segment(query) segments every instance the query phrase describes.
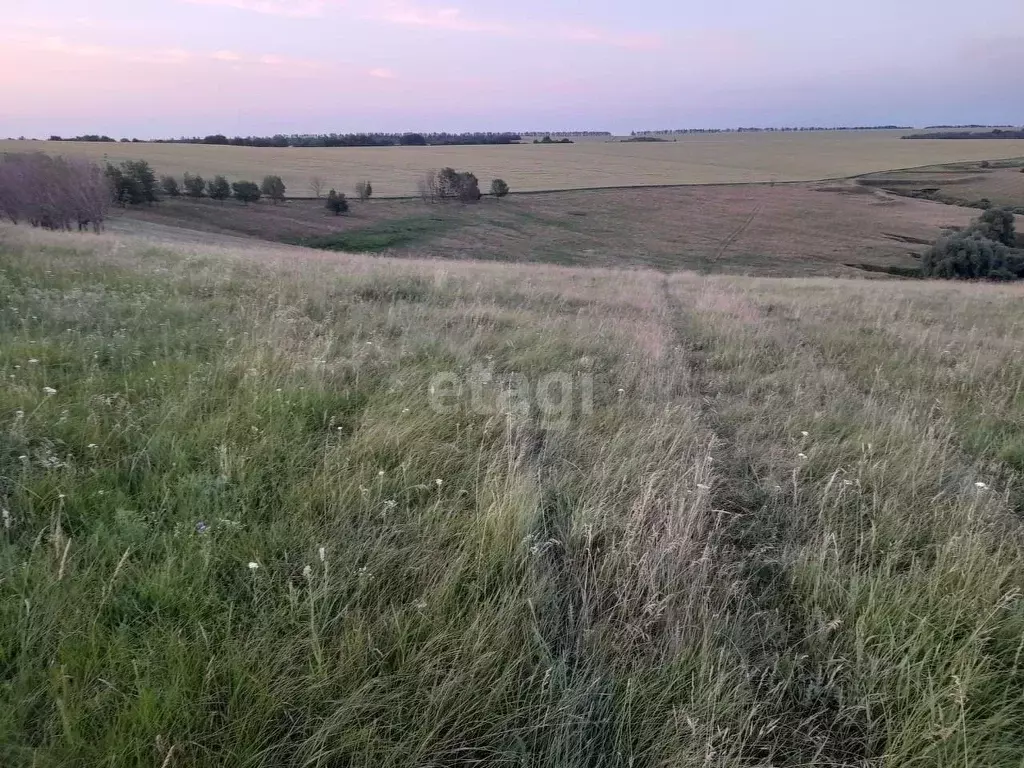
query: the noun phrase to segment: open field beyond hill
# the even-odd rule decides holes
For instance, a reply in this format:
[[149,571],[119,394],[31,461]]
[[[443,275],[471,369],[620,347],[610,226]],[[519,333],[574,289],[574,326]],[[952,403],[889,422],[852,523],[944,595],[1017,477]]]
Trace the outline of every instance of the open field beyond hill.
[[957,205],[981,205],[984,199],[994,205],[1011,207],[1024,213],[1024,174],[1020,162],[1008,167],[981,168],[978,164],[965,164],[924,168],[898,172],[884,172],[870,175],[859,180],[862,185],[886,189],[898,194],[939,201]]
[[363,251],[401,255],[614,267],[646,266],[671,271],[684,269],[766,275],[818,275],[855,274],[847,264],[914,268],[925,244],[937,239],[944,228],[967,225],[978,211],[901,197],[848,182],[822,185],[768,185],[560,192],[484,200],[480,205],[426,204],[418,200],[376,200],[363,204],[353,200],[350,214],[336,218],[315,201],[290,201],[283,205],[244,206],[236,202],[168,200],[155,206],[132,209],[110,221],[113,230],[195,241],[202,239],[194,230],[284,242],[302,242],[344,251]]
[[1024,353],[1024,286],[913,281],[786,280],[471,262],[401,261],[290,248],[233,250],[2,227],[0,234],[0,656],[0,765],[272,766],[512,766],[586,768],[881,766],[1017,767],[1024,747]]
[[194,145],[0,141],[0,152],[35,151],[81,155],[97,159],[146,159],[158,173],[180,176],[185,172],[260,180],[266,173],[282,175],[291,196],[309,196],[309,178],[318,175],[348,195],[357,181],[369,178],[379,196],[407,196],[416,194],[418,181],[427,170],[448,166],[475,172],[486,185],[494,177],[503,177],[515,192],[629,186],[823,180],[893,169],[952,162],[988,160],[1024,156],[1024,141],[901,141],[902,131],[858,132],[742,133],[680,136],[677,141],[652,143],[584,142],[568,145],[545,145],[307,149],[271,149]]

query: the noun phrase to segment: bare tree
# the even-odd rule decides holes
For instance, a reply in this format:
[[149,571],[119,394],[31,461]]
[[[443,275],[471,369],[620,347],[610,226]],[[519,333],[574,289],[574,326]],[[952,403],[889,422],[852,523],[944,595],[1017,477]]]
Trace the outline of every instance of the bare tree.
[[317,199],[322,197],[326,182],[324,178],[318,175],[311,178],[309,184],[309,189]]
[[90,227],[99,232],[108,213],[113,194],[110,180],[100,167],[86,160],[77,158],[52,157],[42,154],[14,154],[4,156],[0,162],[0,209],[13,222],[27,221],[34,226],[60,230],[70,230],[75,224],[80,231]]

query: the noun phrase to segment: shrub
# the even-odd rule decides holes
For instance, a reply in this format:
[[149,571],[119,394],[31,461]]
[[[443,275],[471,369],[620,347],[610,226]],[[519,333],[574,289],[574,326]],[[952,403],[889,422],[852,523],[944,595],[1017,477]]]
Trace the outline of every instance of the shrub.
[[361,181],[356,184],[355,190],[356,194],[360,201],[364,202],[370,199],[373,193],[372,183],[367,179],[366,181]]
[[458,196],[461,202],[477,202],[481,199],[482,194],[479,188],[479,182],[476,176],[469,172],[459,173]]
[[978,279],[1011,280],[1024,277],[1024,254],[1009,248],[1003,243],[986,238],[976,231],[967,231],[943,238],[923,255],[921,271],[924,276],[951,279]]
[[272,175],[266,175],[259,189],[263,195],[272,200],[275,204],[281,202],[285,199],[286,186],[280,176]]
[[157,179],[150,165],[144,159],[135,161],[124,161],[118,167],[108,163],[106,170],[106,174],[113,186],[115,199],[123,206],[157,202]]
[[252,202],[257,202],[261,196],[261,190],[259,186],[253,182],[249,181],[240,181],[232,184],[232,188],[234,197],[245,204]]
[[326,186],[326,182],[321,176],[314,176],[310,178],[309,186],[310,190],[313,194],[314,197],[318,199],[322,197],[324,187]]
[[457,199],[463,202],[475,202],[480,200],[481,194],[477,177],[472,172],[458,172],[448,166],[438,171],[429,171],[420,186],[420,194],[425,200],[429,199],[433,201]]
[[509,194],[510,190],[509,186],[503,179],[494,179],[491,184],[491,194],[495,197],[500,199]]
[[202,176],[194,176],[188,173],[184,173],[183,184],[187,196],[195,198],[203,198],[206,188],[206,182]]
[[225,177],[221,175],[217,175],[208,184],[208,194],[212,199],[222,201],[227,199],[231,196],[232,190],[231,185]]
[[160,179],[160,187],[167,196],[172,197],[177,197],[181,195],[181,191],[178,182],[173,176],[165,175]]
[[344,193],[339,194],[333,189],[331,189],[326,200],[326,208],[331,211],[336,215],[338,215],[349,210],[348,202],[345,197]]
[[1012,248],[1016,245],[1015,218],[1013,211],[1008,208],[989,208],[974,222],[968,231]]

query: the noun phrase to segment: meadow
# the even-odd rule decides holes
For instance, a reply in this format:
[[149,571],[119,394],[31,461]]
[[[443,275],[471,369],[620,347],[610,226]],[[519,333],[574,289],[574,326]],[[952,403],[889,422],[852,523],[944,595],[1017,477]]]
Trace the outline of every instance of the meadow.
[[428,170],[447,166],[474,171],[487,186],[492,178],[503,177],[516,192],[633,186],[799,181],[842,178],[865,173],[944,163],[989,160],[1024,156],[1024,141],[955,141],[901,140],[902,131],[827,132],[710,134],[680,136],[676,142],[640,143],[585,141],[569,145],[525,145],[499,146],[274,149],[194,145],[0,141],[0,153],[28,151],[79,155],[98,160],[146,159],[158,173],[180,176],[187,172],[258,180],[268,173],[282,176],[291,196],[310,196],[309,181],[314,175],[323,177],[327,184],[351,195],[355,182],[371,178],[377,196],[394,197],[416,195],[418,182]]
[[[0,764],[14,766],[651,766],[1019,766],[1024,747],[1024,354],[1024,289],[1018,285],[763,278],[489,263],[382,259],[255,244],[240,250],[2,227],[0,234],[0,669]],[[556,400],[537,385],[554,373],[570,384]]]

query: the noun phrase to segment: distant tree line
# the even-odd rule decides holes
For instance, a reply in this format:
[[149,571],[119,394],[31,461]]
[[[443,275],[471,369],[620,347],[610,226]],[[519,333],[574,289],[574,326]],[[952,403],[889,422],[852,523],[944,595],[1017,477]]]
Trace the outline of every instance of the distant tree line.
[[837,126],[825,127],[821,126],[809,127],[748,127],[726,128],[703,128],[671,129],[632,131],[630,136],[653,136],[699,134],[738,133],[785,132],[858,131],[881,130],[913,130],[913,126],[887,125],[874,125],[870,126]]
[[520,137],[533,139],[547,136],[551,136],[577,138],[589,138],[612,137],[613,133],[606,131],[527,131],[525,132],[519,132]]
[[115,143],[117,140],[106,135],[99,135],[93,134],[91,135],[85,135],[67,138],[63,138],[58,135],[53,135],[49,137],[49,141],[56,142],[64,141],[73,142]]
[[927,139],[950,140],[976,139],[985,140],[1014,139],[1024,139],[1024,129],[1003,129],[997,128],[987,132],[957,131],[948,131],[906,135],[900,138],[907,139]]
[[513,133],[418,133],[300,134],[265,136],[229,137],[220,133],[203,137],[187,137],[159,140],[153,143],[173,143],[276,148],[297,147],[362,147],[468,145],[493,145],[512,144],[521,141],[521,136]]
[[77,158],[52,157],[39,153],[26,154],[7,154],[0,157],[0,212],[15,224],[26,222],[33,226],[54,230],[70,230],[76,227],[80,232],[90,227],[97,232],[101,231],[113,199],[112,187],[102,168],[91,162]]
[[990,129],[1004,127],[1002,126],[997,126],[981,124],[943,124],[939,125],[934,125],[926,126],[923,130],[955,129],[982,129],[986,128]]

